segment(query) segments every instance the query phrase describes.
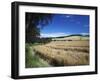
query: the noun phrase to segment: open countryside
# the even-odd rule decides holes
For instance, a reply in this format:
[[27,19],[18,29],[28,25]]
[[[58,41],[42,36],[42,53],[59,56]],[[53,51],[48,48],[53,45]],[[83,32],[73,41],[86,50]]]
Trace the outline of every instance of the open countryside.
[[[30,33],[28,34],[27,32],[28,37],[25,38],[27,38],[26,41],[26,47],[25,45],[26,52],[25,50],[26,54],[25,61],[26,68],[41,67],[52,67],[56,66],[54,67],[63,66],[74,66],[85,65],[89,65],[89,34],[87,34],[88,32],[88,27],[84,30],[82,30],[86,33],[84,34],[81,33],[83,32],[78,32],[78,34],[72,34],[74,33],[68,34],[67,34],[64,32],[65,34],[60,33],[60,34],[53,35],[47,34],[41,34],[41,36],[37,35],[36,37],[32,35],[32,36],[31,38]],[[51,31],[51,30],[48,30],[48,28],[51,28],[49,27],[48,26],[47,31],[46,28],[39,33],[45,33]],[[70,16],[71,15],[66,15],[67,19],[71,18],[72,21],[72,15]],[[58,29],[54,29],[52,26],[51,29],[53,28],[55,31],[52,30],[52,31],[56,33],[56,30]],[[80,25],[81,21],[80,23],[76,23]],[[85,16],[81,17],[84,18],[84,17]],[[62,31],[66,31],[64,30],[62,30]],[[81,19],[80,17],[79,19]],[[60,31],[61,33],[61,29]],[[31,39],[31,43],[30,41]],[[59,27],[58,28],[59,30]]]

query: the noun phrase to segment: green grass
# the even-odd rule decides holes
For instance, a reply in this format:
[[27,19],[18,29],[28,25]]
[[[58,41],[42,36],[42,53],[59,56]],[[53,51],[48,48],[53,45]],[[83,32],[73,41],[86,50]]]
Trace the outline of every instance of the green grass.
[[27,68],[40,67],[46,67],[51,66],[49,64],[37,55],[35,53],[32,48],[33,45],[38,45],[36,44],[26,44],[25,49],[25,67]]

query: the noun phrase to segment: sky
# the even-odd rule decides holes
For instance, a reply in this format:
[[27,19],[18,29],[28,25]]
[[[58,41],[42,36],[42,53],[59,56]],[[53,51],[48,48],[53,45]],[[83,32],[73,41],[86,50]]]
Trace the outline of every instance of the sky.
[[89,16],[87,15],[81,15],[67,14],[53,14],[52,22],[47,25],[41,29],[40,33],[41,35],[41,37],[54,37],[65,36],[75,34],[79,34],[88,35],[89,33]]

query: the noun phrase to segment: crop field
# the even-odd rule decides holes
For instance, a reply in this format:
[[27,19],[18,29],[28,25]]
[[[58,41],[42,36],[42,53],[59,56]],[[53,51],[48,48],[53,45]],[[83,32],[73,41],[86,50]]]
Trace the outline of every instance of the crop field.
[[89,43],[90,35],[90,16],[88,15],[69,13],[64,14],[62,13],[42,13],[26,12],[25,15],[25,67],[28,68],[48,67],[52,67],[63,66],[61,67],[68,66],[84,66],[82,65],[88,66],[90,63],[90,47]]
[[88,66],[90,63],[90,49],[89,40],[91,36],[90,35],[90,16],[88,15],[69,13],[64,14],[58,13],[42,13],[26,12],[25,15],[25,67],[28,68],[46,67],[54,67],[63,66],[61,67],[68,66]]
[[64,41],[60,40],[61,41],[52,41],[46,44],[38,45],[33,45],[32,48],[33,50],[36,54],[50,65],[53,66],[69,66],[84,65],[88,65],[89,63],[89,40],[79,40],[75,41],[77,40],[68,41]]

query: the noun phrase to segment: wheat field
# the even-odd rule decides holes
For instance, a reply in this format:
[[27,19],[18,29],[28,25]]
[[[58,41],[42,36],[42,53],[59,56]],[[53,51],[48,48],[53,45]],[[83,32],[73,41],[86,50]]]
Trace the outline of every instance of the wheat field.
[[36,54],[37,54],[46,61],[50,64],[54,66],[68,66],[83,65],[88,65],[89,63],[89,40],[83,40],[85,41],[78,40],[80,41],[52,41],[49,43],[42,45],[38,45],[31,47],[34,49],[32,50],[36,52]]

